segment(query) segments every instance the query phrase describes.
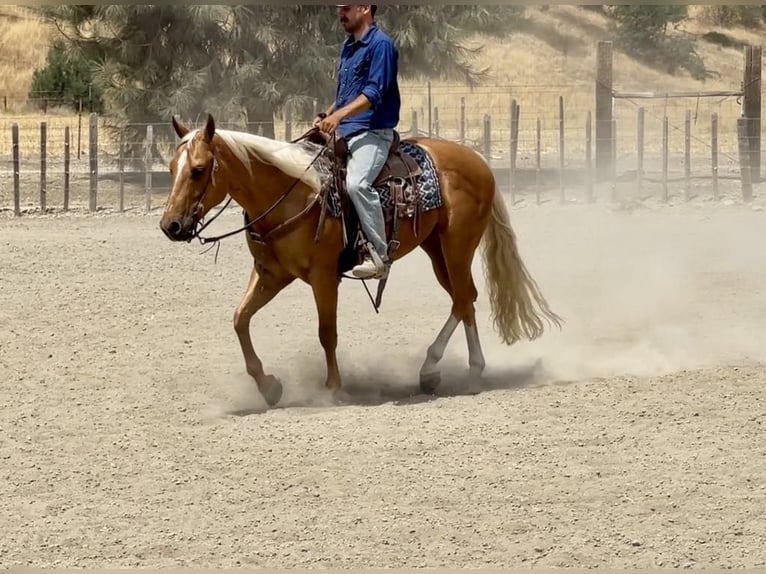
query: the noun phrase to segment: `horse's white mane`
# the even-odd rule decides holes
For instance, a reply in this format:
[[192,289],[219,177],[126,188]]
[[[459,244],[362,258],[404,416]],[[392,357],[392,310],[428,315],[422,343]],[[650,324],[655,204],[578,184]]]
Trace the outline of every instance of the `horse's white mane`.
[[[293,143],[275,140],[246,132],[216,129],[215,133],[223,140],[233,153],[251,173],[250,156],[252,155],[265,164],[271,165],[279,169],[289,176],[300,179],[317,193],[320,189],[322,184],[322,174],[317,163],[308,167],[322,146],[308,142]],[[180,143],[188,142],[200,129],[190,130]]]

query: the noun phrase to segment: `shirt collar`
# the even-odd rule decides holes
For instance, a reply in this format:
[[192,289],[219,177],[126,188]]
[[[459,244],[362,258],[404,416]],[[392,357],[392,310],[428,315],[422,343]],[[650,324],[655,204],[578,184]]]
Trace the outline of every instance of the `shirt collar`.
[[[369,44],[372,35],[377,29],[377,25],[373,21],[367,31],[364,35],[359,41],[360,44],[365,45]],[[351,46],[356,42],[353,34],[350,34],[347,39],[345,43],[347,46]]]

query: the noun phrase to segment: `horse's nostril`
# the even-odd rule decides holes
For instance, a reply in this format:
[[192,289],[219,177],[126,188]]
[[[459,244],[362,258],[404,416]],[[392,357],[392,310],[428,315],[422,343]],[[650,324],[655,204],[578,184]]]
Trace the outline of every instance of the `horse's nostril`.
[[167,228],[168,232],[171,236],[177,236],[180,234],[181,230],[181,225],[179,221],[175,220],[169,223]]

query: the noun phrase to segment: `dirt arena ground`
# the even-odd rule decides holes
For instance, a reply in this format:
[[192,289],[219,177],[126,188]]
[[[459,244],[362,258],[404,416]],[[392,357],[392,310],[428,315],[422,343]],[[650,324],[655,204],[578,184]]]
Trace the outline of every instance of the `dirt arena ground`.
[[[241,237],[224,241],[217,258],[198,244],[170,244],[158,229],[158,214],[25,216],[0,218],[0,401],[0,566],[71,567],[267,566],[276,567],[520,566],[571,567],[753,567],[766,564],[766,316],[763,200],[747,205],[699,200],[687,205],[615,209],[607,205],[519,206],[511,211],[523,256],[554,309],[567,319],[563,329],[534,342],[505,348],[492,332],[484,290],[479,301],[480,331],[488,365],[484,381],[466,381],[466,336],[458,328],[444,359],[441,395],[430,401],[416,394],[419,365],[450,309],[423,253],[416,252],[394,266],[380,316],[375,314],[360,283],[343,282],[339,324],[341,369],[355,404],[337,407],[326,403],[322,394],[323,360],[309,288],[295,283],[254,318],[254,341],[268,370],[284,381],[286,394],[280,408],[268,410],[245,373],[231,318],[247,282],[250,261]],[[238,211],[219,218],[210,233],[230,230],[242,223]],[[482,264],[476,259],[477,280],[483,287]]]

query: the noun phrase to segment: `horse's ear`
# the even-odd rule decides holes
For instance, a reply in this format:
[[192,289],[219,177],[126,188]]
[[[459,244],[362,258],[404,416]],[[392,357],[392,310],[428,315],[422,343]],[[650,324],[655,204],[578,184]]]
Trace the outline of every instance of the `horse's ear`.
[[172,120],[172,124],[175,131],[179,138],[185,137],[189,133],[189,128],[184,124],[178,120],[173,115]]
[[205,128],[205,139],[208,143],[212,142],[213,137],[215,132],[215,123],[212,116],[209,112],[208,115],[207,122]]

